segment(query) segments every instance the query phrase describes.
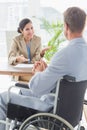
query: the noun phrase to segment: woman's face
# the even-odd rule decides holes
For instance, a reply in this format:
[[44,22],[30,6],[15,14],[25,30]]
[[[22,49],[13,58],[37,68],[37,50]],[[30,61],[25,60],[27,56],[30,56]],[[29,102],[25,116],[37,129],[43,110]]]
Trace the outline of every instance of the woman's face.
[[34,34],[34,31],[32,23],[31,22],[27,24],[26,24],[22,31],[22,33],[24,37],[25,40],[27,41],[32,39]]

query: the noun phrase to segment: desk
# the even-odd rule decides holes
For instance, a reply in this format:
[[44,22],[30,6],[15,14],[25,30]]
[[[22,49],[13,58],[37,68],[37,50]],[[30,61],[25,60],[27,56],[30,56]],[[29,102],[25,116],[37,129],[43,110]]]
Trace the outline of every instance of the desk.
[[19,76],[32,76],[32,72],[31,68],[24,68],[20,69],[8,64],[8,62],[1,62],[0,65],[0,75],[6,75]]

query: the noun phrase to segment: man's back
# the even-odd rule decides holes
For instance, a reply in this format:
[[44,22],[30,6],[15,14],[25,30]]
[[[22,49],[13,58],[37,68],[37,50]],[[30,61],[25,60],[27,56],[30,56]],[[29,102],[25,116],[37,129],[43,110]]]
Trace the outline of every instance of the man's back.
[[[64,76],[64,74],[66,75],[70,75],[76,77],[76,81],[86,80],[87,78],[86,66],[87,62],[87,44],[83,38],[76,38],[72,40],[71,40],[67,46],[68,47],[66,47],[62,50],[59,52],[58,51],[52,60],[51,63],[52,66],[56,66],[56,72],[58,72],[58,75]],[[59,69],[60,67],[61,71]],[[60,60],[60,64],[59,62]]]
[[76,81],[78,81],[87,80],[87,74],[86,70],[87,64],[87,56],[86,58],[87,52],[87,45],[84,39],[82,38],[76,38],[72,40],[71,40],[67,46],[68,47],[66,47],[55,54],[55,55],[52,59],[50,64],[49,65],[43,73],[37,73],[30,82],[30,87],[33,92],[34,96],[39,96],[37,95],[42,96],[43,94],[47,94],[51,92],[50,91],[56,87],[56,84],[57,80],[65,75],[69,75],[75,77],[76,77]]

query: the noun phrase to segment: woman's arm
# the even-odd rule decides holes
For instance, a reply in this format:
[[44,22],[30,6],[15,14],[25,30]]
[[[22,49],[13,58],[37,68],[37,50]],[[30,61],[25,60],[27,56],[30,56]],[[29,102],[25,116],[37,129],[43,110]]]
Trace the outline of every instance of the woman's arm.
[[[12,43],[10,49],[8,56],[8,60],[9,64],[13,64],[14,65],[18,63],[28,62],[28,59],[24,57],[23,50],[21,54],[22,47],[21,49],[20,42],[15,38],[14,38]],[[19,46],[20,46],[20,47],[19,48]]]
[[50,48],[51,50],[51,46],[50,46],[43,48],[40,54],[41,57],[44,57],[46,50],[47,52]]

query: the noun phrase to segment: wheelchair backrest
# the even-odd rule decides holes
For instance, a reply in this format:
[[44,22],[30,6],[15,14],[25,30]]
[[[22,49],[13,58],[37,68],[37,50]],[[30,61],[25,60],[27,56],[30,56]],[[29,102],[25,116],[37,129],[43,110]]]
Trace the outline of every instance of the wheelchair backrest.
[[58,93],[57,102],[56,114],[67,120],[68,122],[72,124],[73,128],[74,127],[78,124],[81,119],[82,115],[82,110],[83,106],[84,96],[86,89],[87,85],[87,81],[84,81],[76,82],[75,79],[73,81],[69,80],[63,78],[63,79],[60,80],[59,87],[59,92],[57,88]]

